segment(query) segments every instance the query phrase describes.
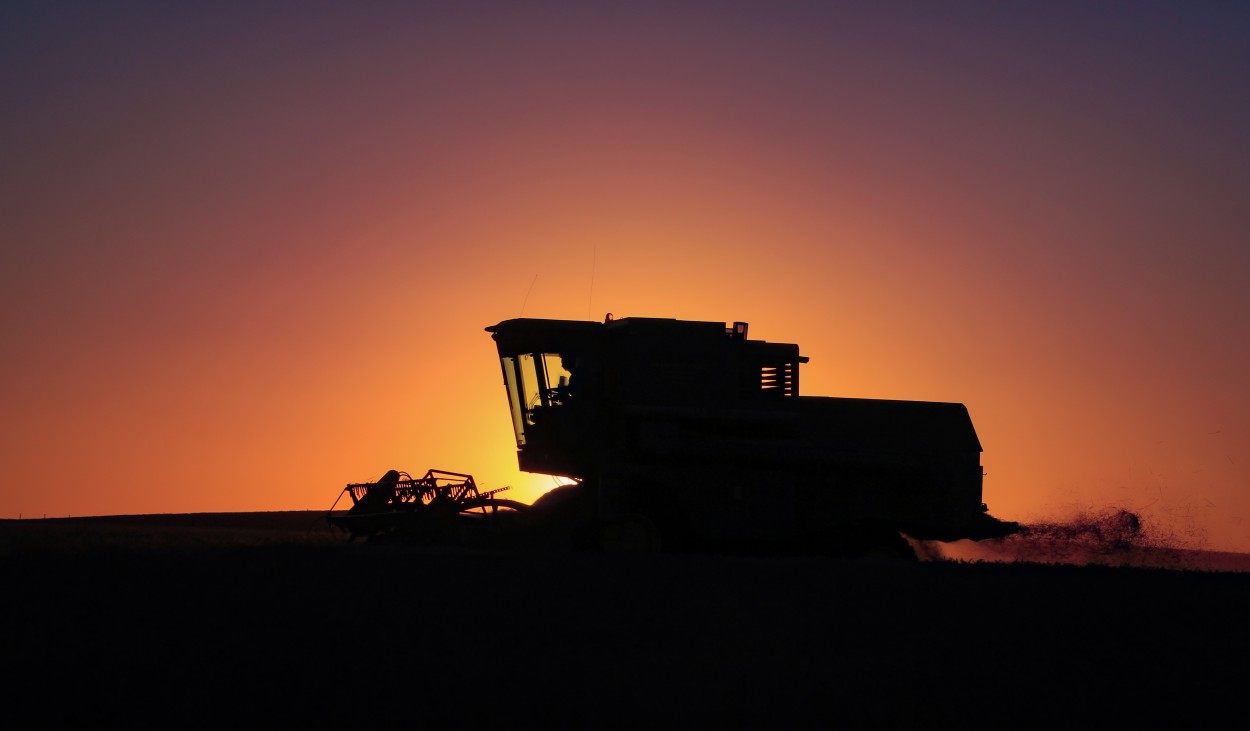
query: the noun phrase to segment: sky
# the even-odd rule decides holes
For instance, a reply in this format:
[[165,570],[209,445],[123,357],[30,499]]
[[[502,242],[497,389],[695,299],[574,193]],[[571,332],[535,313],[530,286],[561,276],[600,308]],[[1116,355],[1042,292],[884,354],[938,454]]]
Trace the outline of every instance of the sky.
[[0,10],[0,405],[0,518],[329,508],[347,483],[375,479],[389,469],[461,471],[528,503],[557,482],[519,472],[497,354],[485,327],[518,316],[602,321],[606,314],[750,323],[753,338],[801,345],[804,394],[964,402],[984,445],[985,499],[995,517],[1028,522],[1120,506],[1200,548],[1250,552],[1250,50],[1250,10],[1242,3],[689,2],[195,3],[6,2]]

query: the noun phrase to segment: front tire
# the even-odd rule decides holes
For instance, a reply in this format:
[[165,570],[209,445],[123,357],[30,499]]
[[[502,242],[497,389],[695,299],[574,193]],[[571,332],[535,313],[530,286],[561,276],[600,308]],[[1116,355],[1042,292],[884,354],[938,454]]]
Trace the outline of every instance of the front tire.
[[630,514],[615,522],[603,527],[602,546],[604,553],[632,555],[657,554],[661,552],[661,542],[659,530],[653,521],[641,514]]

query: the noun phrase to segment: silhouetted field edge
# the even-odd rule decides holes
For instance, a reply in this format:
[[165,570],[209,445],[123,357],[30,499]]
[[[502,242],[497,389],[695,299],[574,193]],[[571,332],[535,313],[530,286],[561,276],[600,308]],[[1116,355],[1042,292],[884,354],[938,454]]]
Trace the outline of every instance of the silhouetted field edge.
[[[311,510],[182,513],[63,517],[28,519],[0,519],[0,557],[98,552],[138,553],[157,551],[224,551],[256,547],[283,547],[288,549],[369,545],[365,540],[352,541],[344,532],[329,523],[327,511]],[[1005,539],[949,543],[912,541],[921,562],[1031,564],[1221,572],[1250,572],[1250,554],[1176,547],[1160,541],[1132,541],[1118,535],[1108,539],[1087,529],[1094,521],[1082,521],[1079,529],[1058,530],[1052,523]],[[409,550],[442,553],[471,550],[452,547],[409,547]]]

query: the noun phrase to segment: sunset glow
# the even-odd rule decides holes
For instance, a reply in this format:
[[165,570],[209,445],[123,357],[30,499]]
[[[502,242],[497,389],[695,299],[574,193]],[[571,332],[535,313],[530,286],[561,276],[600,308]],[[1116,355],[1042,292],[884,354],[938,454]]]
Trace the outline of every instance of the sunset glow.
[[994,516],[1022,522],[1122,506],[1206,549],[1250,552],[1250,96],[1249,17],[1239,6],[1171,4],[997,6],[915,3],[814,4],[366,3],[358,6],[118,4],[71,6],[13,3],[1,11],[5,113],[0,119],[0,312],[4,327],[0,517],[329,508],[344,486],[394,470],[471,472],[484,490],[511,485],[510,497],[530,502],[556,482],[519,472],[498,357],[485,327],[517,316],[571,319],[641,316],[751,323],[751,337],[801,345],[804,394],[964,402],[984,445],[985,498]]

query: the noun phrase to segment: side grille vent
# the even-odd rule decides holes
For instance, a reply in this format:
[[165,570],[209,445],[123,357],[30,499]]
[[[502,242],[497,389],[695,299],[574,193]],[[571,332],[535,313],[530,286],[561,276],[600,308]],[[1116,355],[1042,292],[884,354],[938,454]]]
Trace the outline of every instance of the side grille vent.
[[796,363],[788,362],[769,364],[762,365],[760,369],[760,391],[768,397],[783,398],[793,397],[797,392],[798,371]]

